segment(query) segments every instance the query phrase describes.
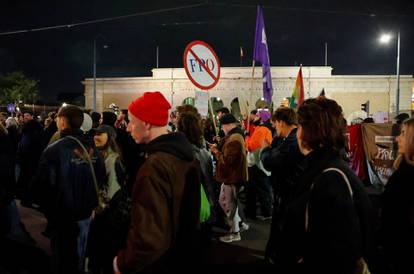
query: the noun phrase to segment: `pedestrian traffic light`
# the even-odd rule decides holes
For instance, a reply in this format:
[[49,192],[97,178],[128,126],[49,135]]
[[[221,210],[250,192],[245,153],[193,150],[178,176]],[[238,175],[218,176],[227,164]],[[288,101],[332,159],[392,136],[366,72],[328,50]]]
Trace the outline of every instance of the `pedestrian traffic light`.
[[367,114],[368,116],[369,112],[369,101],[364,102],[366,103],[361,104],[361,110],[365,111]]

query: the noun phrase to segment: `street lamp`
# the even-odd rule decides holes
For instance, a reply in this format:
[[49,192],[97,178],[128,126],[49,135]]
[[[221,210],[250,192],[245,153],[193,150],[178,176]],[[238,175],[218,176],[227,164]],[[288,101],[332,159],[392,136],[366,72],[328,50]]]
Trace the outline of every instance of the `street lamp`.
[[[97,39],[101,37],[104,38],[102,35],[99,35],[95,37],[93,43],[93,110],[95,111],[97,110],[96,103],[96,62],[97,64],[96,55],[96,43]],[[104,50],[105,49],[109,47],[107,45],[103,45]]]
[[[399,113],[399,109],[400,89],[400,75],[399,71],[400,61],[400,31],[398,31],[397,42],[397,52],[396,69],[397,79],[396,98],[396,115],[400,114]],[[391,40],[392,39],[392,35],[388,34],[382,34],[379,39],[380,43],[384,44],[388,44]]]

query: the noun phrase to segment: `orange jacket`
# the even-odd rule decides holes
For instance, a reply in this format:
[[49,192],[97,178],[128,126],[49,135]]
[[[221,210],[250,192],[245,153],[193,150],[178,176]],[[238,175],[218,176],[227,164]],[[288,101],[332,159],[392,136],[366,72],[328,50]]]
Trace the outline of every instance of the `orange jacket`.
[[272,142],[272,134],[270,130],[266,127],[260,125],[255,128],[254,133],[250,136],[246,137],[246,147],[248,151],[252,152],[262,147],[263,141],[266,140],[270,145]]

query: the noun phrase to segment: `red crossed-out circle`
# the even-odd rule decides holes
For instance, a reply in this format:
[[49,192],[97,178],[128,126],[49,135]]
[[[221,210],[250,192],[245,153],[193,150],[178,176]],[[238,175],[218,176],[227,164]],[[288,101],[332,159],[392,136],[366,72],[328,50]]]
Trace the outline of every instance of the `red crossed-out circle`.
[[[207,90],[213,88],[218,83],[220,76],[220,64],[219,59],[217,55],[210,45],[202,41],[198,40],[194,41],[193,41],[186,46],[183,57],[184,67],[187,75],[191,82],[197,87],[203,90]],[[213,80],[213,83],[207,86],[205,86],[196,81],[191,74],[187,66],[187,57],[189,53],[191,53],[197,61],[209,75]],[[196,55],[192,49],[192,48],[197,45],[201,45],[207,48],[214,57],[216,61],[217,65],[217,75],[214,75],[211,70],[208,65],[208,61],[207,60],[205,65],[197,55]]]

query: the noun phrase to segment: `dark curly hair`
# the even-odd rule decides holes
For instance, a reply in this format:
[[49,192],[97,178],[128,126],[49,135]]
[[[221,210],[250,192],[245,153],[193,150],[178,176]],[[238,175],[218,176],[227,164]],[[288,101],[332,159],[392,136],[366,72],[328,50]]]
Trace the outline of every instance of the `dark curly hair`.
[[198,147],[202,147],[203,133],[203,129],[201,117],[196,108],[188,111],[180,111],[177,107],[179,114],[177,120],[177,129],[179,132],[183,132],[191,144],[192,143]]
[[[178,114],[179,115],[180,113],[189,112],[193,112],[198,114],[198,112],[197,108],[191,105],[181,105],[176,107]],[[175,113],[176,115],[177,117],[177,113]]]
[[292,109],[287,107],[279,107],[274,113],[272,116],[271,120],[274,121],[283,121],[288,125],[297,125],[297,116],[296,112]]
[[298,123],[302,128],[302,132],[301,137],[303,145],[304,146],[309,149],[315,150],[322,147],[326,148],[330,148],[335,150],[339,150],[344,147],[345,141],[345,137],[344,132],[346,128],[342,112],[342,108],[338,105],[336,101],[321,97],[308,99],[299,107],[297,114],[298,114]]

